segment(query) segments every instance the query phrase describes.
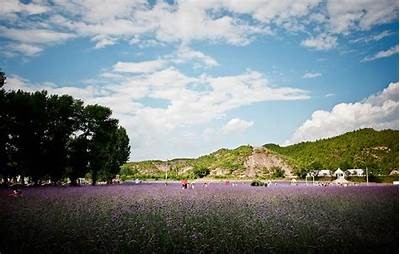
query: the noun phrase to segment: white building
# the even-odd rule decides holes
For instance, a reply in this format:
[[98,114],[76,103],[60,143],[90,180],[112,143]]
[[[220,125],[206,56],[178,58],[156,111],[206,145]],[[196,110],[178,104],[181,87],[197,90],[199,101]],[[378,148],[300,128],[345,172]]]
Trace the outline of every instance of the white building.
[[343,171],[339,168],[333,173],[333,177],[334,176],[338,179],[344,179],[345,175],[345,172]]
[[345,171],[347,172],[346,173],[350,176],[364,176],[364,170],[362,169],[349,169]]
[[319,170],[318,173],[318,175],[316,176],[321,177],[325,177],[330,176],[328,177],[332,176],[332,172],[329,170]]

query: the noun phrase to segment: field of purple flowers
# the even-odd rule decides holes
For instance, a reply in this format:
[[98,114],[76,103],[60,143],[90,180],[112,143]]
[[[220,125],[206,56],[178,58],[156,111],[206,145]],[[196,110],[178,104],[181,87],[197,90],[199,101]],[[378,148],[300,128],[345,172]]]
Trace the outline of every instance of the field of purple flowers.
[[105,186],[28,188],[23,190],[23,197],[8,197],[10,191],[5,189],[0,190],[0,253],[169,253],[303,253],[378,253],[398,253],[399,222],[398,186],[365,186],[343,187],[296,186],[250,187],[248,183],[235,186],[213,183],[206,188],[199,184],[193,189],[182,190],[178,184],[150,184]]

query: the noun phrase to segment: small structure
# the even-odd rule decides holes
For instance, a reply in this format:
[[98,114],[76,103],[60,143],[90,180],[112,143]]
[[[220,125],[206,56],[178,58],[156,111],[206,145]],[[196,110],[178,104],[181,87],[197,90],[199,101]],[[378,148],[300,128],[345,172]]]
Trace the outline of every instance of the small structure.
[[333,176],[337,178],[338,179],[344,179],[345,177],[345,172],[343,171],[339,168],[333,173]]
[[347,172],[346,173],[350,176],[364,176],[364,170],[362,169],[349,169],[345,171]]
[[319,170],[317,176],[320,177],[330,177],[332,176],[332,172],[330,170],[322,169],[324,170]]
[[390,176],[399,175],[399,174],[398,170],[392,170],[389,174]]
[[88,184],[88,181],[84,178],[78,178],[77,181],[77,183],[81,185]]

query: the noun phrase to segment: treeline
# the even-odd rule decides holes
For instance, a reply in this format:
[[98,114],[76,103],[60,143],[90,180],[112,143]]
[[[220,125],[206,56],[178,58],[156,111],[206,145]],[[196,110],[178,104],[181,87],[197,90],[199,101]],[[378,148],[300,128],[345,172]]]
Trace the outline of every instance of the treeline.
[[77,179],[90,173],[93,185],[99,180],[110,182],[120,170],[120,166],[127,161],[130,153],[129,139],[125,129],[118,125],[118,120],[111,118],[112,111],[108,108],[98,105],[83,105],[83,102],[68,95],[48,95],[46,91],[30,93],[21,90],[15,91],[7,91],[3,88],[6,78],[3,72],[0,72],[0,176],[5,184],[11,179],[28,177],[35,185],[50,180],[54,183],[58,183],[68,177],[73,185],[77,184]]
[[336,137],[318,140],[314,142],[304,142],[286,147],[282,147],[274,144],[263,145],[268,149],[285,156],[289,163],[296,169],[296,173],[300,176],[304,176],[308,171],[312,170],[327,169],[334,170],[340,167],[341,169],[360,168],[368,168],[370,173],[376,175],[388,175],[393,169],[398,169],[399,159],[399,130],[387,130],[377,131],[373,129],[359,129],[361,130],[352,131]]

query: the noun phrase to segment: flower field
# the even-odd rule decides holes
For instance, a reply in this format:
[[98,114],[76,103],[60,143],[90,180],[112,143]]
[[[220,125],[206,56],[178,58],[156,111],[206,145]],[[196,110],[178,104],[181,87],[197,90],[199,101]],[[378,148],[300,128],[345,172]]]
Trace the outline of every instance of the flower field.
[[252,187],[248,184],[240,183],[235,186],[216,183],[210,183],[207,188],[197,183],[194,189],[182,190],[178,184],[152,184],[99,186],[27,188],[23,190],[23,196],[15,198],[8,195],[10,190],[0,189],[0,253],[183,253],[362,253],[398,253],[399,221],[398,186],[360,186],[344,187],[298,186],[280,185],[269,187]]

